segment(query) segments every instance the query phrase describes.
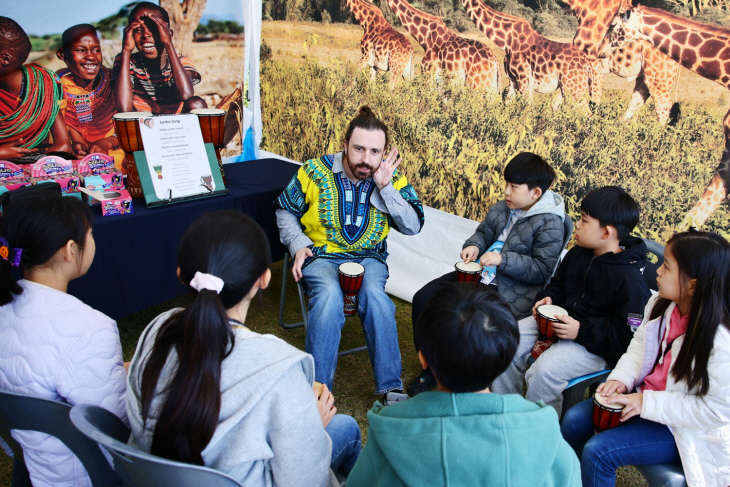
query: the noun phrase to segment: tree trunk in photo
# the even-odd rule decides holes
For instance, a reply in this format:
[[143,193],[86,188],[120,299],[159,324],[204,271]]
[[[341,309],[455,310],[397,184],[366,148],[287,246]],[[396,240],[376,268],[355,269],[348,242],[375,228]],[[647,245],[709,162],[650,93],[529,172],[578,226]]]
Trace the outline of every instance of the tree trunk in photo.
[[168,12],[170,19],[170,27],[173,32],[173,42],[178,53],[192,59],[192,44],[195,31],[199,23],[206,5],[206,0],[160,0],[160,6]]

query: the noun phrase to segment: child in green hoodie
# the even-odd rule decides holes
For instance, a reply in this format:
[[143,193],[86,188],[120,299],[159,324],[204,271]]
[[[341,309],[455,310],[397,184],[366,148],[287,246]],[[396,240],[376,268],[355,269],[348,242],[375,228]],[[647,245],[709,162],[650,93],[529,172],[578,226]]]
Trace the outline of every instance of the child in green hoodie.
[[416,339],[420,345],[419,358],[424,369],[430,367],[436,377],[437,391],[423,393],[406,401],[386,407],[377,402],[368,413],[369,426],[368,441],[348,479],[348,487],[381,485],[396,486],[539,485],[581,486],[578,457],[561,437],[556,410],[527,401],[519,395],[490,394],[490,383],[509,366],[517,349],[519,333],[509,306],[492,288],[473,283],[444,283],[428,303],[415,326]]

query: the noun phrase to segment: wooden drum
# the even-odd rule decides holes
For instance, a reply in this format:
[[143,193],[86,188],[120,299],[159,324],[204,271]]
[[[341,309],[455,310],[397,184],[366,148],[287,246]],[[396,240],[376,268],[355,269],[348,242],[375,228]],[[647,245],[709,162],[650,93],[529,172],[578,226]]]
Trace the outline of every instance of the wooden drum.
[[339,265],[339,281],[343,294],[344,301],[343,306],[344,314],[347,316],[356,314],[357,309],[357,294],[361,287],[365,270],[364,266],[358,263],[352,262],[347,262]]
[[461,261],[456,263],[455,267],[457,274],[457,282],[480,282],[481,277],[482,267],[479,262],[465,262]]
[[133,152],[144,150],[143,142],[140,133],[139,119],[152,116],[152,112],[124,112],[115,114],[112,117],[119,143],[125,154],[127,165],[127,188],[130,194],[134,198],[142,198],[143,196],[139,175],[134,158]]
[[217,148],[223,148],[226,111],[216,108],[205,108],[203,109],[194,109],[189,112],[197,115],[203,137],[204,143],[212,143]]
[[193,109],[190,113],[197,115],[203,138],[204,143],[212,143],[214,147],[219,164],[219,168],[224,182],[225,178],[220,150],[223,146],[224,138],[226,111],[216,108],[204,108],[202,109]]
[[594,393],[593,418],[593,424],[597,433],[613,428],[620,425],[620,420],[621,414],[625,406],[622,404],[612,403],[611,400],[616,394],[606,397],[602,396],[599,392]]
[[565,315],[569,314],[566,310],[558,306],[552,305],[543,305],[538,307],[536,311],[537,317],[537,322],[539,338],[541,340],[558,340],[557,334],[552,324],[561,321],[554,317],[557,315]]

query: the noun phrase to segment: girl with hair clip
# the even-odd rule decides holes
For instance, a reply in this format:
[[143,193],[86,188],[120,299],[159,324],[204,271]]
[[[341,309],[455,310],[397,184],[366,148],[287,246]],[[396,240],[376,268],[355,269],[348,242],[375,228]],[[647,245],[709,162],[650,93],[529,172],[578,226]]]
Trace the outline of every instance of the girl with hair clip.
[[620,426],[594,435],[592,420],[593,400],[584,401],[567,411],[561,427],[563,435],[581,459],[583,486],[615,486],[615,469],[624,465],[645,465],[681,462],[688,486],[730,486],[730,301],[730,243],[717,234],[709,232],[688,232],[675,235],[667,244],[664,263],[657,271],[658,293],[647,304],[644,321],[637,330],[627,350],[605,382],[596,391],[606,397],[618,392],[609,402],[624,405]]
[[360,451],[360,432],[356,422],[349,416],[335,414],[334,399],[325,386],[317,397],[313,391],[314,364],[311,356],[270,335],[259,335],[245,326],[249,304],[258,291],[267,287],[271,277],[268,239],[259,225],[243,214],[229,211],[209,214],[195,221],[182,238],[177,255],[179,277],[192,291],[194,298],[188,308],[171,310],[156,317],[142,334],[130,367],[127,400],[133,443],[141,449],[169,459],[206,466],[220,470],[247,486],[319,486],[340,485],[332,471],[347,476]]
[[[6,209],[0,232],[0,388],[19,393],[65,402],[72,405],[83,403],[101,406],[126,420],[125,402],[126,376],[116,322],[67,293],[68,282],[86,274],[95,256],[95,244],[92,232],[92,216],[88,206],[79,200],[58,195],[17,197]],[[90,486],[91,482],[83,466],[66,446],[57,438],[38,432],[13,430],[12,435],[23,448],[25,461],[33,486]],[[11,273],[11,267],[22,268],[24,279],[16,282]]]

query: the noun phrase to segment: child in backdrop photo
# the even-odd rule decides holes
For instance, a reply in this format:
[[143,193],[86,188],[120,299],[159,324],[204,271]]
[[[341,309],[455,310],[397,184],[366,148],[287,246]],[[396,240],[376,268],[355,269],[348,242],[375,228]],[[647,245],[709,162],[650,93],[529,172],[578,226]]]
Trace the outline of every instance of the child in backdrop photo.
[[[513,157],[504,168],[505,189],[504,199],[491,206],[485,218],[474,233],[463,245],[460,256],[464,262],[479,262],[483,267],[481,283],[494,287],[510,306],[515,317],[519,319],[529,316],[536,294],[543,288],[553,271],[563,248],[565,208],[562,197],[549,189],[557,176],[552,167],[538,155],[526,152]],[[456,272],[453,271],[432,281],[419,290],[413,297],[412,322],[414,327],[427,303],[441,283],[457,281]],[[435,388],[435,379],[429,368],[425,369],[408,384],[407,391],[410,396]],[[420,348],[416,342],[416,352]]]
[[169,16],[166,10],[152,2],[139,2],[129,14],[129,23],[124,30],[122,52],[115,57],[112,73],[115,105],[117,112],[150,111],[156,114],[188,113],[193,109],[208,107],[203,99],[194,95],[194,86],[202,80],[199,72],[188,58],[176,52],[172,39],[173,35],[169,25]]
[[177,252],[178,276],[188,287],[194,298],[188,307],[169,310],[156,317],[142,334],[130,366],[127,401],[133,445],[164,458],[210,467],[222,471],[246,486],[300,485],[305,486],[339,486],[333,471],[347,477],[360,452],[360,429],[352,417],[335,414],[334,398],[325,385],[313,392],[314,362],[312,357],[271,335],[260,335],[245,326],[249,305],[258,292],[268,286],[271,277],[268,239],[260,226],[242,213],[226,211],[207,214],[194,222],[182,238]]
[[[66,293],[69,282],[86,274],[93,261],[96,249],[92,231],[92,215],[89,207],[80,200],[59,195],[45,196],[15,196],[5,209],[0,232],[0,388],[14,392],[67,403],[72,405],[84,403],[103,407],[126,421],[125,397],[126,373],[118,330],[115,321]],[[59,439],[40,432],[12,430],[12,435],[22,447],[26,466],[33,486],[91,486],[91,482],[83,466],[76,457]],[[22,269],[24,278],[16,282],[11,273],[11,266]]]
[[596,390],[608,403],[622,405],[621,426],[596,433],[592,419],[593,399],[586,400],[567,411],[561,427],[562,434],[581,459],[583,487],[615,485],[617,468],[624,465],[649,465],[681,462],[688,486],[726,487],[730,484],[730,243],[713,232],[688,232],[675,235],[667,243],[663,264],[657,271],[658,293],[647,303],[644,321],[636,332],[627,350],[605,382]]
[[63,88],[63,97],[62,112],[71,137],[73,152],[77,157],[81,158],[91,153],[101,153],[114,157],[116,166],[121,169],[124,153],[119,147],[112,118],[115,109],[110,70],[102,64],[102,52],[100,40],[95,27],[89,24],[80,24],[71,27],[63,32],[61,39],[62,45],[56,52],[57,57],[65,63],[67,67],[57,71]]

